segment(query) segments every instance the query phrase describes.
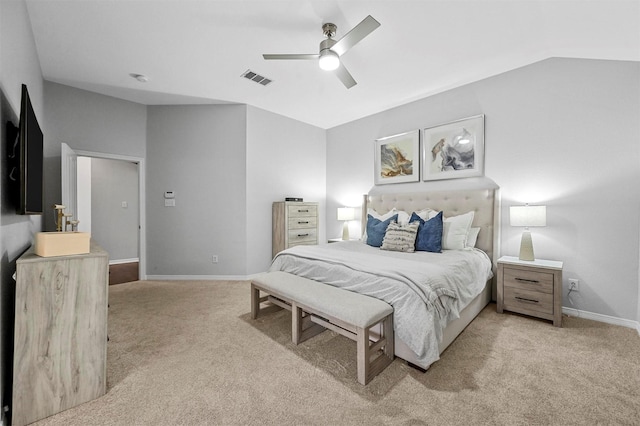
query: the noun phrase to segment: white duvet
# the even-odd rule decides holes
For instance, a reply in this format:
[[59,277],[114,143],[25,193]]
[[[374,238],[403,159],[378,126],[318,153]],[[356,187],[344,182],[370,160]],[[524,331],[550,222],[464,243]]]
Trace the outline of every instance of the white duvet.
[[428,365],[439,359],[438,343],[442,337],[442,331],[448,322],[458,317],[461,310],[484,289],[487,280],[492,277],[491,262],[487,255],[479,249],[446,250],[441,253],[418,252],[406,253],[380,250],[358,241],[346,241],[338,243],[315,246],[296,246],[280,252],[273,261],[270,271],[278,270],[381,299],[394,307],[394,326],[396,337],[403,341],[414,352],[421,363]]

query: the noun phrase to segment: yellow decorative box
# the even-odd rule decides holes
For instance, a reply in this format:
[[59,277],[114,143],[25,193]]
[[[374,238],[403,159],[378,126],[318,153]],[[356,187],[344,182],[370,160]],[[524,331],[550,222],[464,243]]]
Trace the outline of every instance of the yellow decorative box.
[[67,255],[86,254],[90,252],[90,242],[91,234],[86,232],[38,232],[35,237],[35,254],[42,257],[64,256]]

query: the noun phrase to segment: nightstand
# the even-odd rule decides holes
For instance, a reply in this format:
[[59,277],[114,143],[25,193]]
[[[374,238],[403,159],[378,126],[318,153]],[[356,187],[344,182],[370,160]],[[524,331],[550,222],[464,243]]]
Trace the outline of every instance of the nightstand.
[[498,260],[497,291],[497,312],[510,311],[545,319],[553,321],[554,326],[561,327],[562,317],[562,274],[563,262],[550,260],[537,259],[533,261],[521,261],[518,257],[504,256]]

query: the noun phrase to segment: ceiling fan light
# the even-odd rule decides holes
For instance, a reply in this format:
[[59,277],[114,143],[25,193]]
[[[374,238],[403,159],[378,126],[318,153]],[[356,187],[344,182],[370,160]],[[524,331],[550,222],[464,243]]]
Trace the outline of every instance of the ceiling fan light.
[[338,55],[334,52],[328,49],[327,49],[320,52],[319,65],[320,68],[327,71],[331,71],[337,69],[340,64],[340,60]]

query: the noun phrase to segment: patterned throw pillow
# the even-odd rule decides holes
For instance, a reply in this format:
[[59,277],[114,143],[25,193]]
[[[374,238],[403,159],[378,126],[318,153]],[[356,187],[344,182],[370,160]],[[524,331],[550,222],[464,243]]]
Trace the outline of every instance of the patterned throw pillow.
[[382,244],[381,249],[385,250],[407,252],[415,252],[415,242],[419,224],[417,221],[403,226],[396,223],[390,223],[386,231]]

